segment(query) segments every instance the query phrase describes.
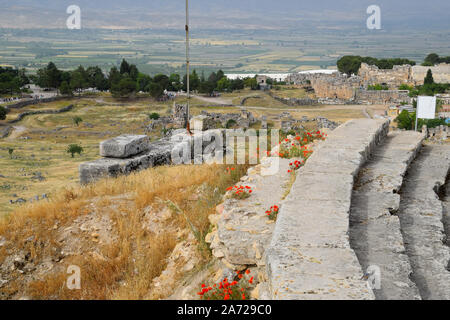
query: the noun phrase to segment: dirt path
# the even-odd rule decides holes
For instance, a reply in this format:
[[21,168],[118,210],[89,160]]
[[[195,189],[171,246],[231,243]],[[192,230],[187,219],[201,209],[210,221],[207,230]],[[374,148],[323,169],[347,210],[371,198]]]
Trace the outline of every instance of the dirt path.
[[28,129],[24,126],[13,126],[13,129],[11,133],[5,140],[13,140],[20,136],[21,134],[27,130]]

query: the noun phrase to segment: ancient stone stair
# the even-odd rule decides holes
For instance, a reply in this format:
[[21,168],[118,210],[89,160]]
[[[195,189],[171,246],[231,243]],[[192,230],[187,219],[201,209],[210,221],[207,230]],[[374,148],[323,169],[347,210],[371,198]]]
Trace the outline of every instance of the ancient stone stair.
[[413,161],[421,147],[424,137],[421,133],[411,132],[396,132],[389,134],[385,141],[374,151],[371,158],[361,170],[356,180],[352,196],[352,205],[350,213],[350,243],[355,252],[364,271],[374,267],[379,268],[380,286],[373,289],[376,298],[392,300],[419,299],[420,295],[415,283],[411,281],[409,277],[412,271],[408,257],[405,252],[405,248],[400,228],[400,221],[397,214],[400,204],[400,196],[398,192],[402,185],[403,178],[409,165]]
[[416,284],[423,299],[429,299],[450,300],[450,249],[446,241],[449,236],[448,219],[448,196],[442,195],[450,169],[450,145],[425,145],[415,161],[411,164],[400,193],[401,199],[398,215],[400,219],[401,230],[405,244],[406,252],[409,258],[412,269],[412,279]]
[[[278,299],[450,299],[450,237],[449,192],[450,145],[422,145],[425,135],[413,132],[394,132],[386,135],[385,123],[356,120],[337,128],[308,161],[307,165],[298,173],[297,179],[282,207],[267,254],[267,269],[271,299]],[[375,269],[379,270],[380,286],[368,288],[361,275]]]

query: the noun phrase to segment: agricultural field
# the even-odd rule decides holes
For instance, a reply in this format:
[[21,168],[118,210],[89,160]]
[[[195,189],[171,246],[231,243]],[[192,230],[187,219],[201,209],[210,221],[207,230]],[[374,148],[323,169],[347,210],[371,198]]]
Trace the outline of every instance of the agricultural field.
[[[231,73],[254,72],[268,73],[277,72],[294,72],[315,69],[334,69],[340,56],[349,54],[379,57],[404,57],[420,62],[428,52],[445,52],[446,35],[430,32],[426,36],[427,41],[423,43],[423,48],[418,47],[417,39],[426,35],[415,33],[409,34],[384,33],[376,34],[344,32],[339,30],[329,31],[320,31],[320,35],[307,29],[297,30],[219,30],[193,29],[191,45],[192,67],[200,73],[204,72],[206,76],[211,72],[220,69]],[[84,29],[75,31],[60,29],[0,29],[0,65],[25,68],[31,73],[52,61],[60,68],[66,70],[75,68],[81,65],[86,66],[97,65],[106,71],[119,64],[123,58],[136,65],[143,72],[153,75],[157,73],[185,73],[184,34],[182,29],[142,29],[138,30],[102,29]]]

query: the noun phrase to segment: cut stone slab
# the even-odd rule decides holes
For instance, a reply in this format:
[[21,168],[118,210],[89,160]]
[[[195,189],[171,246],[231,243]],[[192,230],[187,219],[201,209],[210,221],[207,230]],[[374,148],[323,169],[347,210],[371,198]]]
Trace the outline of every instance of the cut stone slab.
[[266,253],[266,267],[268,275],[270,291],[273,299],[375,299],[374,293],[367,287],[366,281],[362,280],[363,271],[354,252],[350,247],[348,235],[349,214],[354,177],[358,174],[359,170],[379,142],[383,140],[387,134],[390,121],[382,120],[359,119],[349,121],[334,130],[308,160],[306,165],[298,171],[296,180],[286,200],[282,206],[270,245]]
[[102,157],[113,158],[128,158],[146,151],[149,149],[149,140],[148,136],[144,135],[121,135],[121,136],[104,141],[100,143],[100,154]]
[[[276,300],[368,300],[374,299],[373,293],[367,287],[366,282],[361,280],[361,270],[352,249],[326,248],[306,248],[288,247],[290,248],[269,249],[274,251],[276,257],[281,257],[281,260],[274,260],[269,266],[268,275],[271,280],[272,290],[272,298]],[[284,261],[292,261],[288,265]]]
[[[281,231],[277,237],[281,242],[286,243],[298,248],[309,247],[350,248],[348,235],[340,230],[348,230],[348,215],[349,217],[348,204],[336,201],[308,200],[295,200],[293,201],[286,201],[283,205],[279,214],[283,215],[284,219],[280,219],[277,223],[277,232]],[[300,216],[302,219],[293,219]],[[292,219],[286,219],[290,215]],[[289,224],[285,224],[288,220]]]

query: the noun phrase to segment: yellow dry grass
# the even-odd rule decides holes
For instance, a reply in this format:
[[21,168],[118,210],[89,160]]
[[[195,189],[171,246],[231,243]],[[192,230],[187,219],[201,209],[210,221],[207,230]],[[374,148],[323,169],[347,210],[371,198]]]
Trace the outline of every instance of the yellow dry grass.
[[[208,261],[211,255],[204,245],[204,238],[210,227],[208,216],[215,211],[215,206],[221,201],[226,188],[239,180],[248,167],[238,165],[235,170],[228,174],[224,165],[187,165],[160,167],[154,168],[127,176],[103,180],[85,187],[76,187],[61,190],[50,200],[24,206],[0,220],[0,235],[7,240],[7,244],[0,252],[0,264],[4,261],[8,254],[20,250],[29,254],[30,260],[36,265],[54,255],[55,251],[62,249],[59,237],[61,231],[72,225],[77,218],[89,215],[94,204],[98,213],[108,214],[112,222],[112,231],[117,239],[109,243],[99,244],[86,239],[86,252],[66,257],[49,272],[40,278],[29,280],[19,273],[13,273],[11,281],[0,289],[0,293],[15,298],[25,295],[35,299],[141,299],[151,295],[151,283],[165,268],[165,260],[180,239],[168,232],[152,233],[145,226],[144,211],[150,207],[153,212],[165,206],[167,201],[177,206],[184,214],[174,215],[169,222],[181,229],[191,228],[195,233],[202,262]],[[78,265],[82,271],[82,290],[68,290],[65,284],[68,276],[66,272],[68,265]],[[89,254],[93,250],[100,252],[101,260]]]

